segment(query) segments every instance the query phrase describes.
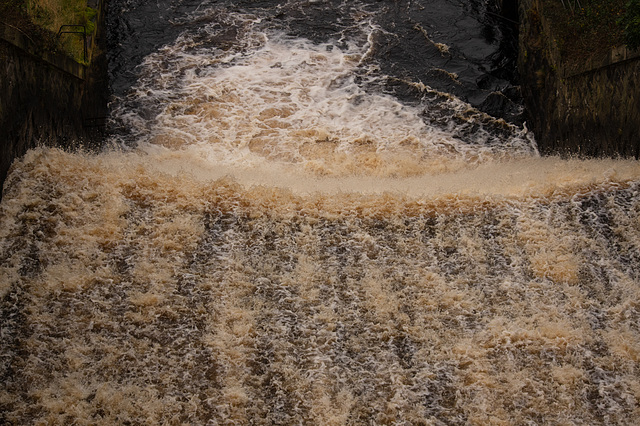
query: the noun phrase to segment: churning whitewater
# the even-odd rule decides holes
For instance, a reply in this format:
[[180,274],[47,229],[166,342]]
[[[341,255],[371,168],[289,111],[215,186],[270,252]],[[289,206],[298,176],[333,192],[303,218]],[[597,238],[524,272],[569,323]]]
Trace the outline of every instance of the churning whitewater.
[[[571,160],[538,157],[533,136],[519,120],[518,99],[501,52],[509,32],[487,35],[486,26],[498,30],[487,1],[463,5],[445,0],[399,2],[122,0],[112,2],[112,103],[110,148],[100,153],[68,152],[53,148],[34,148],[12,166],[0,207],[0,378],[0,420],[5,424],[448,424],[634,424],[640,415],[640,166],[633,160]],[[503,117],[491,116],[488,100],[503,97]],[[402,61],[405,56],[419,62],[416,68]],[[124,37],[129,30],[139,41]]]

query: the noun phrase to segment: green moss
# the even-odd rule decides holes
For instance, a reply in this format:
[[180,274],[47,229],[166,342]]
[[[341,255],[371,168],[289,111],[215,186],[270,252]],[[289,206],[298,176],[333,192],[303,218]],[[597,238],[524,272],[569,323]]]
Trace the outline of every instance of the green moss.
[[95,20],[97,16],[98,11],[90,7],[86,7],[84,13],[84,20],[87,34],[92,34],[95,30]]

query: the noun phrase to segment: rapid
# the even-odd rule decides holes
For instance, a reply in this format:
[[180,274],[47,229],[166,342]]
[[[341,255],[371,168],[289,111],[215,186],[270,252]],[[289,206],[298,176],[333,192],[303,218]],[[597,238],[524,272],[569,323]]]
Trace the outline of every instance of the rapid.
[[0,420],[6,424],[432,424],[634,424],[640,416],[640,165],[633,159],[586,160],[540,157],[524,119],[513,62],[514,30],[488,1],[311,1],[115,0],[110,3],[110,138],[99,152],[36,148],[14,163],[5,184],[0,211]]

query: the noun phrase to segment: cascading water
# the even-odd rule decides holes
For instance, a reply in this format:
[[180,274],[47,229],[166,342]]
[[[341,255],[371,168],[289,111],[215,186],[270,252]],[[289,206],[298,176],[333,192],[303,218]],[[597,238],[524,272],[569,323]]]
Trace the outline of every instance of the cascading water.
[[[0,295],[2,302],[0,420],[12,424],[633,424],[640,416],[640,168],[636,161],[539,158],[531,135],[520,123],[518,102],[500,46],[508,37],[486,23],[486,2],[419,1],[395,2],[122,0],[111,2],[112,147],[97,155],[36,148],[15,164],[5,186],[0,219]],[[502,99],[505,121],[486,114],[495,98]]]

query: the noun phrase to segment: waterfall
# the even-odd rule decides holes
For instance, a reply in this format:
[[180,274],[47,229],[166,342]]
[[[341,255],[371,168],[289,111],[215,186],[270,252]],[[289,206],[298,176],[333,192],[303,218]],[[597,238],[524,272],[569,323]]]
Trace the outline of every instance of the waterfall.
[[[111,12],[121,28],[134,28],[138,41],[113,33],[122,49],[112,53],[113,96],[109,148],[99,153],[43,148],[31,150],[11,167],[0,206],[1,418],[7,424],[576,424],[631,424],[638,418],[640,343],[640,169],[636,160],[540,158],[532,135],[516,114],[489,115],[486,99],[518,90],[495,66],[503,34],[487,35],[483,1],[462,5],[444,0],[428,2],[259,1],[128,1],[115,2]],[[419,67],[402,61],[413,53]],[[512,98],[509,111],[519,111],[518,99]]]

